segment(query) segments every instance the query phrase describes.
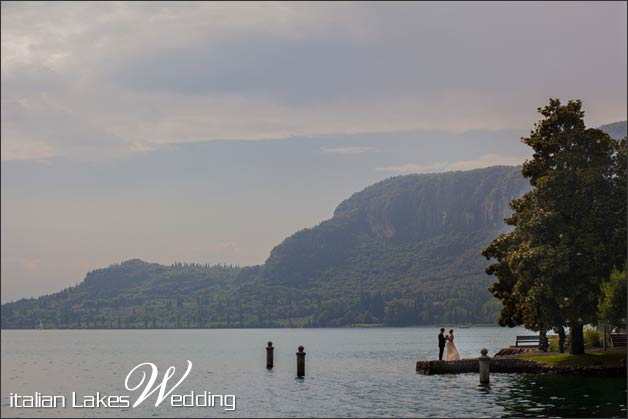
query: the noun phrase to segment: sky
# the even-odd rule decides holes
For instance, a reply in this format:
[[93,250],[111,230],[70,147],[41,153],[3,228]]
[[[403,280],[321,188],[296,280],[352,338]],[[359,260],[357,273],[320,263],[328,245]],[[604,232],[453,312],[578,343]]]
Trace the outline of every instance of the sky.
[[292,233],[330,217],[341,200],[375,182],[400,174],[462,170],[499,164],[518,165],[530,155],[520,140],[540,117],[535,110],[553,97],[583,100],[587,124],[591,126],[627,119],[627,2],[451,2],[437,3],[279,2],[249,3],[1,2],[1,302],[53,292],[81,281],[87,271],[132,258],[168,264],[177,261],[249,265],[263,263],[273,246]]

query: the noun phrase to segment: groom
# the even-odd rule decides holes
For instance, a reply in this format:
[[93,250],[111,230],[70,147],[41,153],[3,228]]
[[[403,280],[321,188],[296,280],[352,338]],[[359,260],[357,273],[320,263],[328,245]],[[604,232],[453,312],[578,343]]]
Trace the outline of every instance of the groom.
[[446,339],[444,335],[445,329],[441,328],[438,336],[439,356],[439,360],[443,360],[443,354],[446,344]]

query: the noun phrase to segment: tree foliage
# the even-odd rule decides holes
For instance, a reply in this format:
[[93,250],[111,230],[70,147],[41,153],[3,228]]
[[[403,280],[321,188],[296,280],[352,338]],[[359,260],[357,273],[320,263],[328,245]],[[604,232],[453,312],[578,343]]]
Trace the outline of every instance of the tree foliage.
[[571,353],[583,353],[582,328],[584,324],[597,322],[597,307],[600,296],[600,285],[610,274],[613,266],[623,266],[626,253],[626,140],[615,140],[601,130],[586,128],[580,101],[571,101],[564,105],[557,99],[550,99],[550,103],[538,112],[543,116],[529,136],[521,140],[533,149],[533,157],[523,164],[522,173],[530,182],[532,189],[522,197],[510,202],[515,213],[505,221],[515,229],[499,236],[483,252],[484,256],[494,261],[485,271],[498,279],[489,289],[504,305],[499,320],[499,324],[511,326],[522,324],[533,330],[547,330],[565,325],[572,328]]
[[628,300],[627,299],[628,292],[627,285],[626,267],[622,270],[615,268],[611,274],[609,280],[602,283],[601,287],[602,297],[598,306],[601,320],[615,326],[626,326]]

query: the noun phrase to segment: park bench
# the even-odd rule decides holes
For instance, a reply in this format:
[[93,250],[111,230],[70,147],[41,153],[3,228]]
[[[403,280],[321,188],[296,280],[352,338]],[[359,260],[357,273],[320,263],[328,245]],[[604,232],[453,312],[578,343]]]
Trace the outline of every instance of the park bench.
[[627,334],[625,333],[611,333],[610,336],[611,342],[611,346],[614,347],[624,347],[624,349],[627,345]]
[[516,336],[515,348],[516,347],[538,347],[540,343],[538,335],[524,335],[522,336]]

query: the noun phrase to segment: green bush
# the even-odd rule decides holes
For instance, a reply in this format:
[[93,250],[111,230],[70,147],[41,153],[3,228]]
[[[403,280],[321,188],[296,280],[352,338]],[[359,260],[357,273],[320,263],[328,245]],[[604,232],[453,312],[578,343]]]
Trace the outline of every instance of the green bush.
[[584,333],[584,343],[586,348],[599,348],[603,346],[602,341],[603,337],[601,332],[595,329],[591,328],[585,328]]
[[598,306],[600,319],[605,322],[614,325],[625,326],[627,314],[627,291],[628,283],[626,275],[626,267],[622,272],[614,268],[609,280],[603,283],[601,287],[602,295]]

